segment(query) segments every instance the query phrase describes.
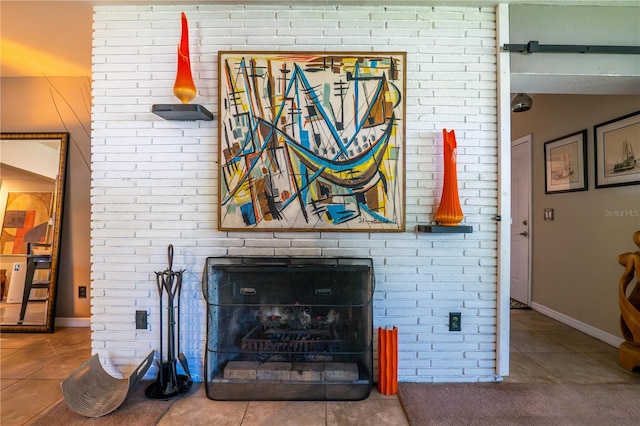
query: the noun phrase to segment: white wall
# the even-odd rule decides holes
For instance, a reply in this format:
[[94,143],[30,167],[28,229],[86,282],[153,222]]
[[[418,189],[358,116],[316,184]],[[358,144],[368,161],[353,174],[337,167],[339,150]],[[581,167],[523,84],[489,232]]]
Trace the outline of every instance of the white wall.
[[90,78],[86,77],[50,77],[30,78],[4,77],[0,79],[0,129],[4,132],[24,132],[28,133],[55,132],[68,132],[70,136],[68,152],[67,174],[61,240],[56,312],[56,325],[78,325],[89,326],[90,306],[89,299],[78,299],[78,287],[83,286],[90,287],[90,214],[89,210],[90,194],[90,111]]
[[[640,17],[640,7],[615,7],[536,5],[512,5],[510,9],[510,31],[512,36],[511,43],[526,44],[530,41],[538,41],[540,45],[637,46],[640,42],[640,31],[637,30]],[[576,53],[571,54],[536,53],[532,54],[512,54],[512,73],[551,74],[600,75],[604,73],[619,76],[640,76],[637,55],[584,54]]]
[[[374,326],[392,324],[399,326],[399,377],[401,381],[487,381],[495,379],[496,317],[497,108],[495,19],[494,8],[293,6],[200,6],[99,6],[95,8],[93,67],[92,156],[92,344],[94,352],[109,358],[117,370],[129,372],[159,343],[158,300],[154,272],[167,268],[167,244],[175,246],[174,268],[186,268],[182,294],[183,350],[197,379],[201,380],[205,330],[205,308],[199,284],[206,256],[255,255],[361,256],[373,258],[375,266]],[[218,146],[217,121],[183,122],[164,120],[150,113],[152,104],[178,102],[172,93],[182,10],[189,19],[192,69],[199,95],[193,102],[217,112],[217,51],[224,50],[347,51],[404,51],[408,52],[406,138],[406,233],[355,233],[219,232],[217,228]],[[442,188],[442,128],[455,129],[458,143],[458,177],[465,224],[473,226],[473,234],[444,235],[415,233],[415,225],[432,221]],[[134,330],[134,311],[149,310],[150,330]],[[447,324],[449,311],[462,312],[463,332],[449,332]]]
[[[510,24],[510,44],[526,44],[531,41],[538,41],[540,45],[613,46],[640,46],[640,3],[636,2],[635,7],[617,7],[606,1],[597,6],[580,6],[532,4],[511,4],[509,8]],[[540,53],[529,54],[513,52],[510,56],[511,62],[511,86],[514,92],[560,94],[612,94],[623,95],[640,94],[640,66],[638,55],[624,54]]]

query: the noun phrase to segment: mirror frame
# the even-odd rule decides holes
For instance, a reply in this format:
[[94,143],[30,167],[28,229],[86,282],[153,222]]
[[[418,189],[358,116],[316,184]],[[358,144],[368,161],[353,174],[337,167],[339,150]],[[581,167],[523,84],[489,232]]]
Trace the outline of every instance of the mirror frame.
[[48,304],[43,325],[26,325],[14,324],[8,325],[0,324],[0,332],[47,333],[52,333],[55,328],[55,318],[58,282],[59,260],[59,252],[61,237],[66,178],[68,155],[68,149],[69,133],[3,133],[0,134],[2,140],[40,140],[47,139],[60,141],[60,148],[58,170],[58,176],[55,189],[55,204],[52,211],[53,222],[52,251],[50,285],[48,297]]

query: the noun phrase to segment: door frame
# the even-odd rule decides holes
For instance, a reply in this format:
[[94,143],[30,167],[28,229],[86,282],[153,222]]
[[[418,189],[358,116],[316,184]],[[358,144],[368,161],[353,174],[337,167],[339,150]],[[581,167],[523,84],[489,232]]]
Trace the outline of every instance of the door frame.
[[495,370],[496,380],[501,380],[501,377],[509,375],[510,347],[510,233],[511,187],[511,163],[510,159],[511,143],[510,72],[510,52],[501,50],[503,45],[509,43],[509,4],[497,4],[495,11],[496,16],[497,94],[497,111],[498,139],[497,143],[498,159],[498,191],[496,224],[497,228],[497,303],[496,334],[496,357]]

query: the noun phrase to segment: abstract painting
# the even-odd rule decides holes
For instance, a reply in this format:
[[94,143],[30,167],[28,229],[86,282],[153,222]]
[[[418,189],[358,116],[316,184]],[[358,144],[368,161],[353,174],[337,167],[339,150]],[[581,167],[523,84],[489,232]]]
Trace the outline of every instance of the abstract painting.
[[0,239],[0,250],[3,255],[18,254],[27,254],[27,243],[34,242],[46,242],[53,197],[53,192],[8,192],[7,200]]
[[405,128],[406,53],[219,52],[219,135],[220,147],[219,229],[249,231],[326,231],[399,232],[405,229],[404,193],[405,189]]

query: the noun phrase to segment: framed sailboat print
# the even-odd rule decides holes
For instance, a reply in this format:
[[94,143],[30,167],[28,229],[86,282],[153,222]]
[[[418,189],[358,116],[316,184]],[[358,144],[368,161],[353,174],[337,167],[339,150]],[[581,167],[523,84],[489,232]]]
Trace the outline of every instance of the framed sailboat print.
[[545,194],[584,191],[588,189],[587,179],[586,152],[586,141],[587,129],[546,142],[544,146],[545,170]]
[[640,184],[640,110],[632,113],[594,126],[595,159],[596,177],[595,184],[596,188],[601,188],[617,186]]
[[222,50],[219,54],[219,177],[218,226],[220,230],[275,231],[402,232],[405,228],[405,122],[406,52],[238,52]]

